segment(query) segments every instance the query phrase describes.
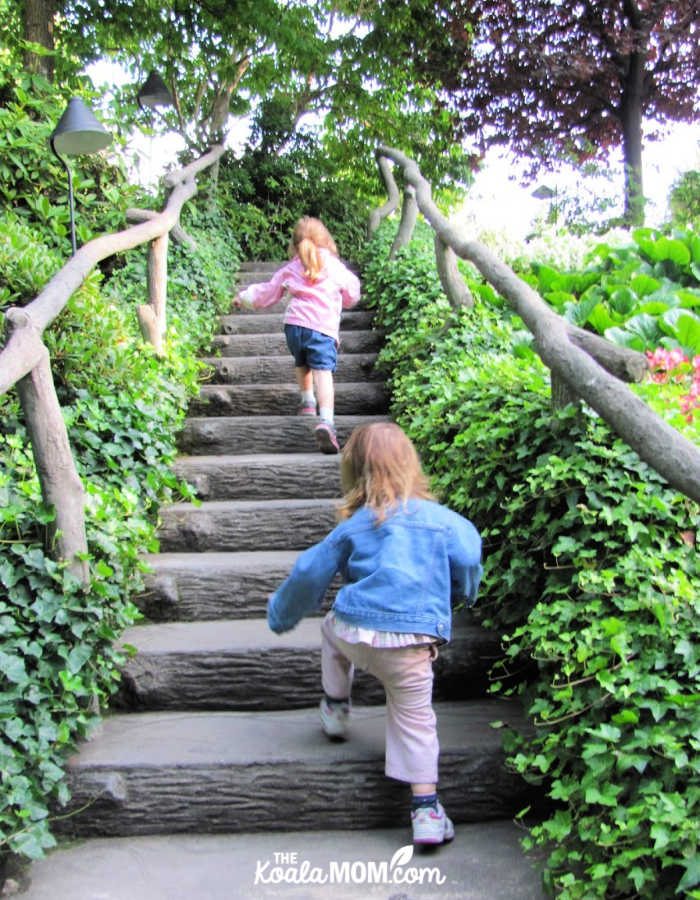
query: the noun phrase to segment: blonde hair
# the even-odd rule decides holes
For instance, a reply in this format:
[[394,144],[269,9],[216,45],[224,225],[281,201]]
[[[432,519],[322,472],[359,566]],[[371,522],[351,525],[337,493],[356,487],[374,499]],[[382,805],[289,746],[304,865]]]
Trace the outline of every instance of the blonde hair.
[[289,257],[299,256],[303,266],[305,277],[312,282],[319,280],[323,269],[319,248],[325,248],[338,257],[336,244],[324,224],[318,219],[310,217],[303,217],[295,224],[289,248]]
[[365,504],[374,512],[377,524],[383,522],[387,515],[395,511],[410,498],[433,499],[417,453],[411,441],[397,424],[386,422],[358,426],[352,433],[343,450],[340,469],[344,498],[337,512],[341,520],[349,517]]

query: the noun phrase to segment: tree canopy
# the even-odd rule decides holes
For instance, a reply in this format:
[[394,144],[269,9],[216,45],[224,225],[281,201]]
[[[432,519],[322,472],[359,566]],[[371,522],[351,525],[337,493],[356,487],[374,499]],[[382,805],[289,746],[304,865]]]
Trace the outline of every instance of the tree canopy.
[[476,138],[482,145],[507,144],[517,153],[545,163],[568,156],[580,162],[591,158],[606,159],[611,148],[622,146],[626,172],[625,201],[626,220],[633,223],[643,222],[642,147],[643,118],[662,126],[671,121],[691,121],[700,111],[697,76],[700,65],[697,0],[579,0],[569,3],[547,0],[450,0],[439,4],[451,39],[430,47],[417,64],[420,70],[442,88],[444,102],[460,114],[459,134]]

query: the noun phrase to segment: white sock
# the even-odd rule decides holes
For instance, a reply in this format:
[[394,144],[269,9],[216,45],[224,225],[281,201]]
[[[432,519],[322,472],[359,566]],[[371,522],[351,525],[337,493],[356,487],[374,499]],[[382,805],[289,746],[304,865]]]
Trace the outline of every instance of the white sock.
[[303,402],[309,405],[316,405],[316,400],[315,395],[313,390],[309,390],[307,391],[302,391],[301,396]]
[[332,425],[334,422],[334,413],[332,407],[320,407],[319,414],[321,421],[325,422]]

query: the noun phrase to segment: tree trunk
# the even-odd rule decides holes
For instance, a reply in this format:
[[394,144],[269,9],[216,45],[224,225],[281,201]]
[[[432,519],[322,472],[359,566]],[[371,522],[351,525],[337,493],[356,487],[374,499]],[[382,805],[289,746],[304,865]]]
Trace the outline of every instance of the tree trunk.
[[625,182],[625,203],[624,220],[627,225],[640,226],[644,224],[645,210],[645,201],[643,190],[642,159],[642,108],[645,59],[648,41],[648,35],[644,38],[637,32],[638,45],[632,50],[628,58],[628,67],[624,80],[623,94],[620,104],[620,117],[622,126]]
[[[55,12],[54,0],[25,0],[23,5],[22,18],[23,40],[43,46],[48,50],[53,51],[54,47],[53,25]],[[53,81],[54,65],[53,55],[40,55],[27,48],[24,54],[24,67],[26,71],[42,75],[49,81]]]

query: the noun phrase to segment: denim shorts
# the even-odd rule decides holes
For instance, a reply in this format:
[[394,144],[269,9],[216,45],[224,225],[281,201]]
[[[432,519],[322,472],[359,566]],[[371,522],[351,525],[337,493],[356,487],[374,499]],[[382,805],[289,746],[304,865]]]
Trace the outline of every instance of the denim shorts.
[[328,370],[335,373],[337,363],[337,353],[335,341],[332,337],[305,327],[286,323],[284,327],[287,345],[294,359],[296,367],[306,367],[316,370]]

